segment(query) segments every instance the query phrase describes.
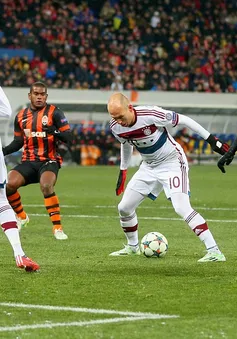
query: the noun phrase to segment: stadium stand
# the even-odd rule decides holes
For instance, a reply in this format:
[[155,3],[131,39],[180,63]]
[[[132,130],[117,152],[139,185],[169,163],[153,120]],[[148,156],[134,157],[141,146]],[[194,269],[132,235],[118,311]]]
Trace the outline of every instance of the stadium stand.
[[0,78],[2,86],[28,86],[36,80],[45,81],[49,87],[60,88],[118,90],[184,91],[237,93],[237,49],[236,40],[237,27],[236,0],[209,0],[205,1],[195,0],[164,0],[136,0],[136,7],[133,0],[79,1],[2,0],[0,4],[0,71]]
[[[229,93],[237,93],[237,5],[235,0],[209,0],[205,1],[195,0],[136,0],[136,7],[133,0],[105,0],[101,1],[51,0],[1,0],[0,5],[0,79],[2,87],[28,87],[37,80],[43,81],[51,88],[58,89],[130,91],[135,94],[139,91],[161,92],[166,91],[178,92]],[[104,105],[84,103],[71,105],[68,102],[59,106],[70,112],[71,126],[77,131],[83,145],[99,143],[101,154],[110,153],[112,158],[118,153],[117,146],[112,150],[106,149],[103,133],[112,141],[108,126],[108,121],[103,118]],[[217,124],[212,120],[212,127],[216,130],[224,133],[223,138],[230,144],[234,137],[233,131],[226,128],[230,125],[234,109],[219,111],[194,107],[186,108],[181,103],[176,110],[185,114],[206,114],[209,120],[211,114],[218,115]],[[190,141],[191,157],[201,160],[212,157],[212,152],[202,140],[194,137]],[[99,155],[97,163],[109,163],[109,157]],[[6,131],[10,128],[3,123],[4,128],[0,132],[7,139]],[[223,125],[221,116],[222,113],[230,115]]]

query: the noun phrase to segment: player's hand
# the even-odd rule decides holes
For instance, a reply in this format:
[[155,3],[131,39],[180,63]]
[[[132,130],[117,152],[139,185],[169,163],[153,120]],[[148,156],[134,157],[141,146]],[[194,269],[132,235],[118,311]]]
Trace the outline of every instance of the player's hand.
[[226,173],[224,166],[227,165],[229,165],[232,161],[234,157],[235,154],[233,152],[229,151],[230,152],[225,153],[219,160],[217,164],[217,165],[222,172],[222,173]]
[[211,134],[210,134],[208,138],[206,140],[210,145],[213,151],[218,153],[222,155],[224,155],[229,150],[230,146],[226,143],[225,143],[218,138]]
[[61,131],[57,130],[56,126],[52,125],[48,126],[46,126],[42,129],[48,134],[56,136],[60,134],[60,132]]
[[118,196],[122,193],[124,192],[126,178],[127,172],[127,170],[120,170],[119,175],[117,182],[116,189],[116,195]]

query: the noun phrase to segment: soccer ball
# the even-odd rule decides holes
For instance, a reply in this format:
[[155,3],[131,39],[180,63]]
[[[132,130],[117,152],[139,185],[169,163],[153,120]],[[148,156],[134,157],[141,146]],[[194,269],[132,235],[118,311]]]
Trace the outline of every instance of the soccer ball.
[[152,232],[148,233],[142,238],[141,243],[141,250],[143,254],[147,257],[163,257],[166,255],[168,248],[168,242],[165,236],[162,234],[158,232]]

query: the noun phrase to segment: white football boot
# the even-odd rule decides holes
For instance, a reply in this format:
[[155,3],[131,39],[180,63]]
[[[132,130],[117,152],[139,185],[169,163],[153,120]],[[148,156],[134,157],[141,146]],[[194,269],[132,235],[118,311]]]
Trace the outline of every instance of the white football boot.
[[141,253],[139,246],[139,245],[136,246],[124,245],[124,248],[118,251],[113,252],[108,255],[113,256],[119,256],[136,255],[140,255]]
[[204,257],[198,260],[198,262],[225,262],[226,260],[226,259],[223,253],[212,252],[208,252]]
[[64,240],[68,239],[68,236],[64,233],[62,229],[56,229],[53,231],[54,237],[58,240]]
[[26,227],[30,220],[28,216],[27,214],[25,219],[21,219],[21,218],[16,216],[17,222],[17,226],[19,231],[21,231],[22,228]]

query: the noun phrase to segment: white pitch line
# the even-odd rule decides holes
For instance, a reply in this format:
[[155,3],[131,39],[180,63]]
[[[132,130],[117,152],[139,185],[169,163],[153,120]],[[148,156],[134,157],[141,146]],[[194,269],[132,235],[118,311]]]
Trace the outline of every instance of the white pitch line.
[[10,327],[0,327],[0,332],[10,332],[22,330],[35,329],[46,329],[44,328],[51,329],[57,327],[70,327],[74,326],[79,327],[94,325],[100,324],[117,323],[122,322],[126,322],[146,320],[159,319],[178,318],[178,316],[158,315],[157,316],[149,317],[131,317],[121,318],[103,319],[87,321],[77,322],[59,323],[43,324],[25,325],[21,325]]
[[49,311],[53,310],[54,311],[67,311],[84,313],[103,314],[130,316],[142,317],[147,316],[153,317],[154,316],[162,316],[159,314],[157,314],[145,312],[134,312],[124,311],[100,309],[87,308],[77,307],[57,306],[47,305],[29,304],[17,303],[12,303],[0,302],[0,306],[3,306],[16,308],[37,309],[49,310]]
[[[237,208],[223,208],[213,207],[209,207],[201,206],[203,207],[197,206],[193,206],[193,208],[198,210],[223,211],[237,211]],[[140,206],[137,208],[142,209],[157,209],[155,210],[162,209],[173,209],[173,207],[171,206],[162,206],[156,205],[158,206]],[[101,209],[103,208],[107,209],[107,208],[111,209],[115,209],[118,207],[114,205],[107,205],[109,206],[103,205],[96,205],[94,206],[89,206],[92,208]],[[65,208],[84,208],[84,206],[76,205],[61,205],[60,203],[60,207]],[[40,207],[45,208],[44,205],[40,204],[24,204],[24,206],[29,207]]]
[[97,320],[83,321],[63,323],[49,323],[29,325],[18,325],[14,326],[0,327],[0,332],[13,332],[13,331],[44,328],[48,328],[49,329],[57,327],[68,327],[75,326],[79,327],[86,326],[101,324],[115,323],[133,321],[145,320],[160,319],[164,319],[179,318],[179,315],[171,315],[147,313],[135,312],[121,311],[100,309],[96,309],[73,307],[67,307],[44,305],[25,304],[17,303],[7,303],[1,302],[0,306],[3,306],[17,308],[42,309],[44,310],[80,312],[83,313],[104,314],[109,315],[113,314],[127,316],[122,318],[102,319]]
[[[97,218],[97,219],[100,218],[105,219],[105,218],[109,219],[113,218],[114,219],[118,219],[118,216],[106,216],[90,215],[62,215],[62,217],[71,218],[92,218],[90,219]],[[179,218],[174,218],[156,217],[143,217],[139,216],[139,219],[142,220],[159,220],[178,221],[183,221],[183,219]],[[237,221],[236,219],[230,220],[226,220],[210,219],[206,218],[206,221],[212,222],[225,223],[237,223]],[[33,216],[48,217],[48,214],[30,213],[28,213],[29,216]]]
[[[206,210],[210,210],[217,211],[215,210],[226,211],[237,211],[237,208],[225,208],[213,207],[209,207],[201,206],[203,207],[197,206],[193,206],[194,209]],[[173,206],[164,206],[155,205],[151,206],[138,206],[139,209],[173,209]],[[117,206],[104,206],[96,205],[95,208],[117,208]],[[65,205],[66,208],[70,208],[70,205]],[[73,205],[78,208],[79,206]]]

